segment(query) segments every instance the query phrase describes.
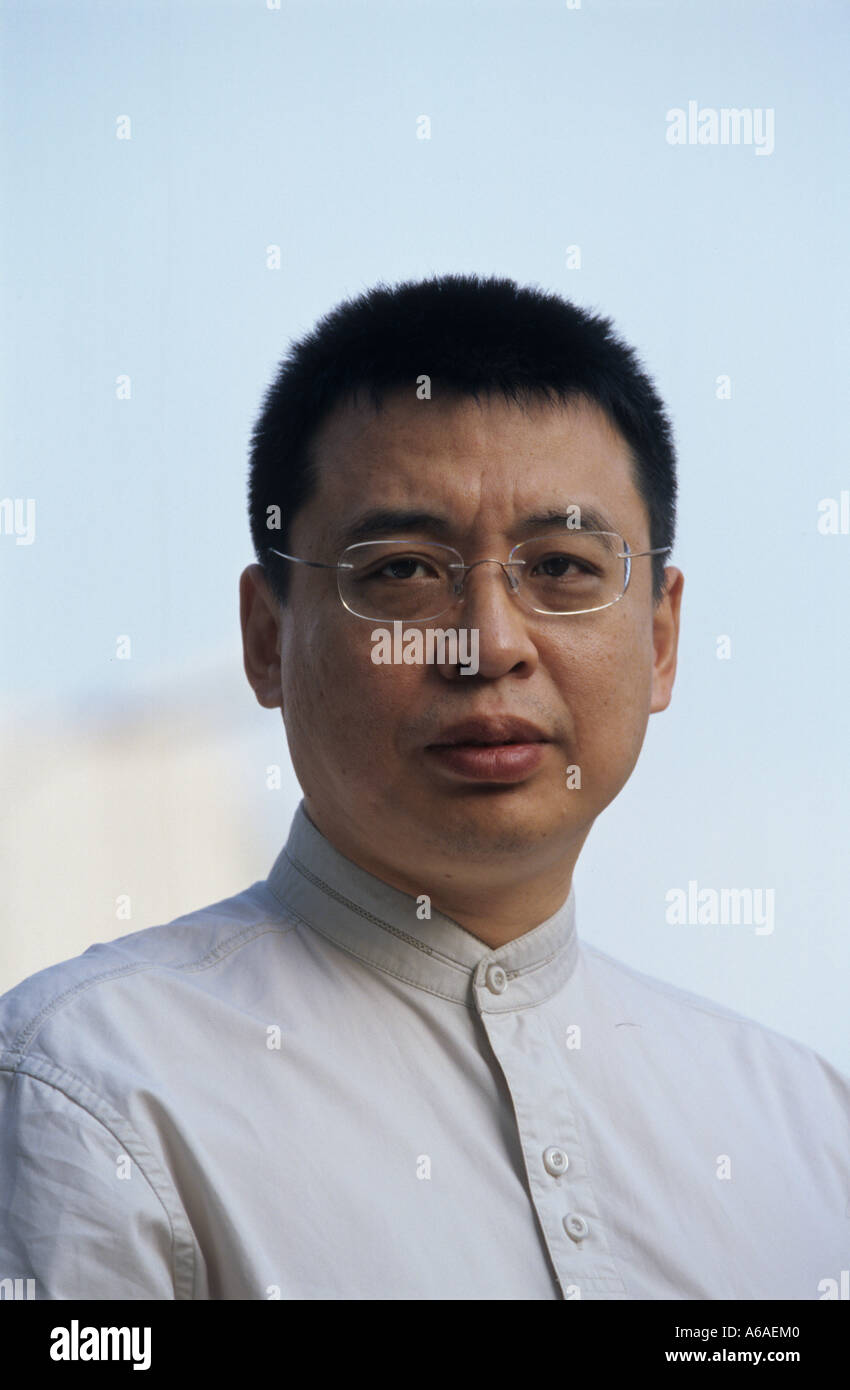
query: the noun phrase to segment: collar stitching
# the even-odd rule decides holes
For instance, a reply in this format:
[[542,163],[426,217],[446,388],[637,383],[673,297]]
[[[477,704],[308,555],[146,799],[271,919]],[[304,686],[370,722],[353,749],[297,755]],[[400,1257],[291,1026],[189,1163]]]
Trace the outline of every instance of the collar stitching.
[[294,868],[323,892],[362,917],[433,958],[441,960],[463,975],[470,973],[469,968],[460,964],[442,953],[435,950],[420,940],[408,934],[365,909],[326,883],[290,854],[287,848],[285,854],[287,859]]
[[470,1012],[474,1012],[473,1006],[469,1000],[441,991],[408,976],[393,968],[384,962],[375,960],[355,949],[307,918],[279,895],[274,893],[289,915],[308,929],[315,932],[334,946],[343,951],[359,962],[391,976],[412,987],[423,991],[433,996],[464,1007]]

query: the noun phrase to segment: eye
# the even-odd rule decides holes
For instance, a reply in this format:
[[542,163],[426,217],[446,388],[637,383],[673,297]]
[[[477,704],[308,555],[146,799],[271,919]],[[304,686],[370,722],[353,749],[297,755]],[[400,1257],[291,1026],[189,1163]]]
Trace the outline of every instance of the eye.
[[434,569],[424,558],[413,555],[398,555],[385,560],[382,566],[372,571],[372,577],[385,578],[396,580],[433,577]]
[[594,572],[591,566],[573,556],[565,554],[551,554],[540,559],[532,572],[535,575],[540,574],[544,577],[551,578],[562,578],[566,576],[571,565],[578,573],[589,574]]
[[389,560],[377,573],[382,577],[390,577],[396,579],[405,579],[413,577],[414,572],[421,563],[410,557]]

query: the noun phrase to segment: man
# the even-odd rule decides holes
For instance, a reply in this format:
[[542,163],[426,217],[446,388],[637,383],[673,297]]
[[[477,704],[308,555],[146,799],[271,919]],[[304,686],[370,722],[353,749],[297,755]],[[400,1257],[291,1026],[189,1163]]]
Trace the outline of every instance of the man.
[[241,576],[245,672],[261,705],[281,711],[303,802],[268,880],[171,924],[130,935],[28,979],[1,1003],[3,1116],[1,1275],[35,1278],[38,1296],[138,1299],[818,1299],[846,1265],[850,1083],[810,1050],[705,1000],[641,975],[578,942],[572,872],[593,822],[631,775],[651,713],[666,709],[673,690],[683,575],[663,561],[673,543],[676,485],[671,427],[650,380],[607,321],[507,280],[448,277],[376,290],[341,306],[291,351],[267,397],[252,442],[250,504],[257,563]]

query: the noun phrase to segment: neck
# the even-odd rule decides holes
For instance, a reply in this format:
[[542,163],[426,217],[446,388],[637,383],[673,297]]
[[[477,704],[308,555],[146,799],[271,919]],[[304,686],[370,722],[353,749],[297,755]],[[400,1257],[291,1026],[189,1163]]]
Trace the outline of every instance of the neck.
[[557,912],[569,896],[575,864],[590,828],[584,829],[579,840],[557,845],[557,852],[542,860],[537,849],[532,863],[528,857],[501,856],[491,864],[435,860],[425,854],[417,857],[416,868],[385,860],[341,826],[326,826],[305,797],[305,810],[315,827],[342,854],[359,867],[390,886],[414,898],[421,897],[426,886],[432,909],[450,918],[493,950],[535,928]]
[[495,949],[532,930],[557,912],[568,896],[572,880],[572,868],[565,872],[563,863],[551,875],[537,874],[531,879],[494,884],[492,874],[488,874],[486,881],[473,886],[466,882],[461,885],[454,880],[435,890],[432,900],[433,907],[456,922],[489,947]]

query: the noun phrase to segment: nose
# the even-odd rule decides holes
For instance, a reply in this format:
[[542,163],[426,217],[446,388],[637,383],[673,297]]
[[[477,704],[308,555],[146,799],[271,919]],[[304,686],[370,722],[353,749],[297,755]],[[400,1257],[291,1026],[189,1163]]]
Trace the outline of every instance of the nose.
[[[463,573],[462,593],[456,609],[456,625],[478,631],[478,675],[483,678],[496,679],[509,673],[527,677],[535,670],[538,662],[537,648],[531,636],[526,614],[514,595],[516,582],[510,567],[497,560],[484,559],[476,562]],[[446,678],[453,679],[459,676],[458,668],[445,666],[438,669]]]

